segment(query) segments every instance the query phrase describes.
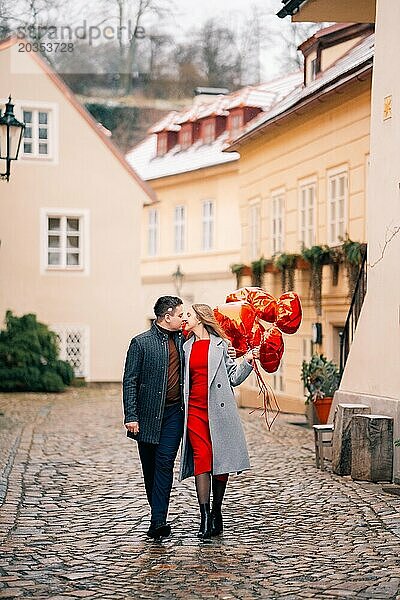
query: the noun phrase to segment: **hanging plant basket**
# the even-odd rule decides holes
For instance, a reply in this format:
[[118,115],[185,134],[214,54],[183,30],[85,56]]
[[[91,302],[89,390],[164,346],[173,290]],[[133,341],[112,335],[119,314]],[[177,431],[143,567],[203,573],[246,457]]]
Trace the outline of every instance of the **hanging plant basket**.
[[322,312],[322,277],[323,265],[328,264],[330,251],[326,245],[321,246],[314,246],[310,248],[304,248],[302,251],[302,257],[309,263],[311,271],[310,284],[312,297],[317,316],[321,316]]
[[353,296],[358,277],[363,254],[365,246],[359,242],[354,242],[348,237],[346,237],[343,242],[342,246],[344,259],[344,262],[346,269],[348,281],[348,298],[350,302]]
[[236,286],[238,290],[241,286],[241,280],[244,273],[243,272],[246,266],[242,263],[235,263],[237,264],[232,264],[230,267],[232,274],[234,274],[236,278]]
[[329,261],[331,267],[332,283],[333,287],[338,285],[340,264],[342,264],[344,259],[343,250],[342,246],[336,246],[330,248]]
[[262,287],[263,283],[263,278],[265,270],[266,260],[263,256],[261,258],[251,263],[252,281],[252,285],[258,287]]
[[280,271],[281,275],[281,283],[282,293],[288,291],[292,291],[294,288],[294,275],[296,264],[298,258],[298,254],[290,254],[282,253],[275,258],[274,263],[275,267]]

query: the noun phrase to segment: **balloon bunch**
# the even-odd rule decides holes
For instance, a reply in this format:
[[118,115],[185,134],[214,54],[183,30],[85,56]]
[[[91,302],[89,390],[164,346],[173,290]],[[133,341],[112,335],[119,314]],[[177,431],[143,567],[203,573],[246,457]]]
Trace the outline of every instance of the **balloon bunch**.
[[[301,323],[302,317],[301,305],[298,295],[294,292],[286,292],[277,299],[272,295],[257,287],[244,287],[228,295],[225,304],[220,305],[214,309],[216,319],[223,329],[236,351],[238,357],[242,356],[252,348],[259,347],[259,360],[262,367],[267,373],[274,373],[278,368],[284,352],[284,343],[282,333],[293,334],[297,331]],[[255,360],[254,367],[259,386],[259,395],[263,396],[264,414],[267,425],[270,429],[280,410],[272,389],[264,380]],[[273,418],[269,417],[273,413]]]

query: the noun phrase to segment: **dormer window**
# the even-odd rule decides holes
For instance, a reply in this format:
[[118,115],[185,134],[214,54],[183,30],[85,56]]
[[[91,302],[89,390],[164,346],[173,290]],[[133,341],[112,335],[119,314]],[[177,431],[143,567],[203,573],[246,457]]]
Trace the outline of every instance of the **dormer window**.
[[157,156],[163,156],[176,145],[178,139],[177,132],[173,131],[162,131],[157,134]]
[[310,70],[310,78],[311,80],[315,80],[318,72],[317,58],[315,58],[311,61]]
[[231,114],[229,118],[229,122],[230,138],[233,139],[237,137],[240,133],[243,125],[243,110],[239,110],[241,111]]
[[188,123],[183,125],[179,133],[179,143],[182,150],[189,148],[193,142],[193,127],[192,123]]
[[206,120],[203,124],[202,130],[202,134],[203,142],[206,144],[211,144],[215,139],[215,120],[213,119],[211,120]]
[[158,134],[157,139],[157,154],[158,156],[162,156],[166,154],[167,153],[168,143],[168,136],[167,132],[162,132]]

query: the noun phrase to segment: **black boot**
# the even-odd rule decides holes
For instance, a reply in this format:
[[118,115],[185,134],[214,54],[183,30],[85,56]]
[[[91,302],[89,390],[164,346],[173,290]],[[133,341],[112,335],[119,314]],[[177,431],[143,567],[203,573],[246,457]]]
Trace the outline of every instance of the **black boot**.
[[198,536],[202,541],[207,542],[211,540],[211,524],[210,503],[204,503],[200,504],[200,508],[201,522],[199,531]]
[[218,507],[213,506],[213,508],[211,512],[211,534],[212,536],[216,536],[220,535],[223,531],[223,522],[221,510],[221,506],[216,506]]

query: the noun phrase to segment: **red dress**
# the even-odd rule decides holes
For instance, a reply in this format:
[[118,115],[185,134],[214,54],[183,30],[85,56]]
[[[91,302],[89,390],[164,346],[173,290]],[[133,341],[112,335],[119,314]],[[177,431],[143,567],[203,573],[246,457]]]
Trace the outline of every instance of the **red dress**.
[[193,343],[190,358],[189,368],[190,378],[190,387],[188,409],[188,420],[187,424],[190,443],[193,449],[194,463],[194,474],[196,475],[212,471],[212,447],[210,435],[208,415],[208,353],[210,340],[199,340]]

